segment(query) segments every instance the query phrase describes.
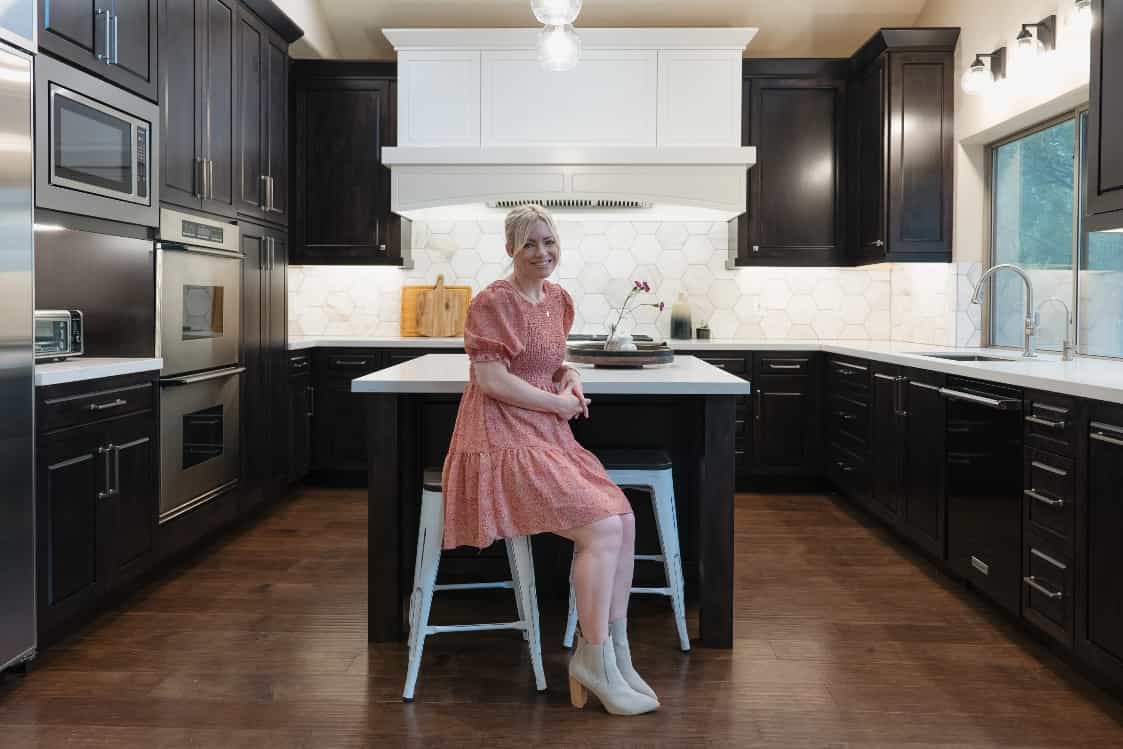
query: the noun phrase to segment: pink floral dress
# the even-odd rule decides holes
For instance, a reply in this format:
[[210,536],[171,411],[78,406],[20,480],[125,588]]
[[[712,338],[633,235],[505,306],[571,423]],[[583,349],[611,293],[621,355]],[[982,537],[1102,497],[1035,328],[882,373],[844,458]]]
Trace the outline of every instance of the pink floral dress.
[[[612,515],[632,512],[627,500],[595,456],[577,443],[568,422],[555,414],[526,409],[491,398],[475,384],[474,371],[462,397],[450,447],[442,470],[445,508],[444,549],[465,545],[483,548],[500,538],[564,530],[587,525]],[[556,393],[560,387],[554,379],[563,363],[567,336],[574,319],[573,299],[559,286],[546,282],[543,300],[535,305],[524,297],[506,280],[499,280],[482,290],[470,304],[464,331],[465,350],[472,362],[502,361],[512,373],[540,389]]]

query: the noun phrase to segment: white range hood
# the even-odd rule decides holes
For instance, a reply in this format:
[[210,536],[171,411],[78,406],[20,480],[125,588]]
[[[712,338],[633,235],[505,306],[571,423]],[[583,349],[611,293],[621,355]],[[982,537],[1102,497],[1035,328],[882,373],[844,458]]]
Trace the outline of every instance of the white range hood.
[[383,32],[398,52],[397,146],[383,148],[383,161],[391,170],[391,209],[407,218],[429,220],[502,216],[508,204],[530,199],[561,207],[562,212],[654,220],[729,220],[746,210],[746,171],[755,161],[755,148],[741,146],[742,51],[757,31],[751,28],[693,29],[578,29],[584,48],[578,67],[564,72],[548,72],[538,65],[535,48],[537,29],[388,29]]

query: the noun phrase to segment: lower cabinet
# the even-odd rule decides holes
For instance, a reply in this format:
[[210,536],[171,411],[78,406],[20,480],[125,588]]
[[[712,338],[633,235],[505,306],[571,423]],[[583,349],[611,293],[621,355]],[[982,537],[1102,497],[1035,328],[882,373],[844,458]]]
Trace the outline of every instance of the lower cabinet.
[[293,353],[289,358],[288,401],[287,415],[288,463],[288,482],[294,483],[305,478],[311,469],[312,423],[315,406],[315,395],[312,383],[310,354],[305,353]]
[[918,370],[910,370],[906,373],[907,381],[905,443],[904,477],[899,528],[932,556],[942,559],[945,555],[945,522],[946,514],[945,469],[946,412],[944,398],[939,391],[944,379],[942,374]]
[[[153,382],[139,375],[37,389],[39,434],[38,439],[36,502],[37,506],[38,625],[40,644],[50,644],[98,609],[108,595],[140,576],[154,561],[158,476]],[[116,408],[132,409],[128,415],[113,415]],[[126,390],[130,397],[119,397]]]
[[753,426],[751,474],[766,476],[813,476],[818,473],[819,453],[819,428],[820,422],[817,353],[777,353],[765,352],[756,354],[753,370]]

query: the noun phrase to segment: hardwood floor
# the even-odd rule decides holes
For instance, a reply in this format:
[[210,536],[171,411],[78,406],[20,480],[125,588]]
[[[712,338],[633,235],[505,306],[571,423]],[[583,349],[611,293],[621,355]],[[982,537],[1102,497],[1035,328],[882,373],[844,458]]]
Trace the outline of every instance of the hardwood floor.
[[[662,600],[634,598],[631,625],[634,659],[663,699],[661,711],[635,719],[610,717],[594,704],[579,712],[568,705],[562,632],[564,602],[542,602],[548,694],[536,695],[525,647],[514,632],[441,635],[428,641],[414,704],[400,702],[407,652],[402,644],[368,646],[365,639],[366,495],[362,490],[306,489],[252,528],[238,532],[43,656],[27,677],[6,677],[0,685],[0,747],[31,747],[267,747],[271,749],[385,746],[1038,747],[1123,747],[1123,709],[892,540],[886,533],[826,495],[740,495],[737,506],[737,613],[735,650],[678,652],[669,606]],[[514,609],[508,592],[482,592],[437,600],[434,621],[509,615]]]

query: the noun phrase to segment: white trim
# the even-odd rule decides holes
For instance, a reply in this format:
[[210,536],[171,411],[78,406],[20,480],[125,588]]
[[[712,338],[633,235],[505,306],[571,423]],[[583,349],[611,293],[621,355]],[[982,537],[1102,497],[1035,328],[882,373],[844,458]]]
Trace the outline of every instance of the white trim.
[[646,147],[552,146],[535,146],[521,147],[511,146],[483,148],[422,146],[414,147],[399,146],[382,148],[382,163],[392,167],[411,165],[682,165],[752,167],[756,161],[756,147],[702,146]]
[[[759,30],[754,27],[715,28],[587,28],[578,26],[577,30],[584,49],[608,48],[617,49],[718,49],[743,51]],[[382,33],[396,50],[467,48],[479,50],[488,49],[534,49],[539,28],[431,29],[382,29]]]

